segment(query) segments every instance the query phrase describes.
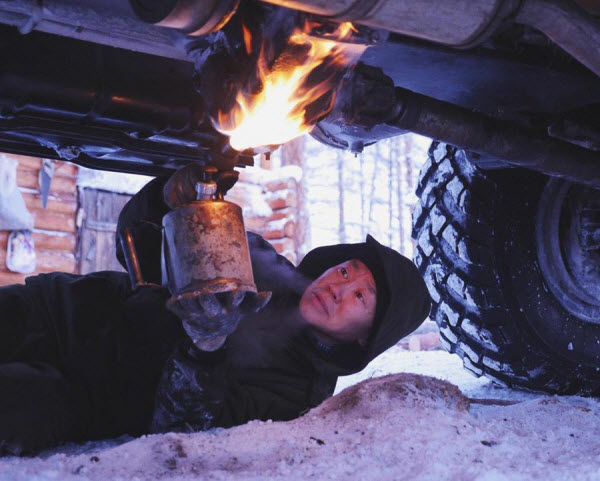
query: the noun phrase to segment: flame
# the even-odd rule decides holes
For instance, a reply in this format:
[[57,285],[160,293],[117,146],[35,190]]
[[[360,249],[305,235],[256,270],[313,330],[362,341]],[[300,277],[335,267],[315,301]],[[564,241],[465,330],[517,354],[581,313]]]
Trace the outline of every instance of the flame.
[[[339,74],[365,50],[365,46],[348,43],[344,43],[356,30],[349,21],[339,25],[335,32],[323,39],[308,35],[313,25],[306,23],[303,29],[297,28],[289,37],[287,50],[276,60],[271,69],[266,59],[264,42],[261,47],[256,68],[259,82],[262,87],[259,93],[250,93],[243,88],[237,93],[235,106],[228,112],[219,111],[214,125],[220,132],[230,137],[230,146],[239,151],[256,147],[283,144],[310,131],[316,121],[330,111],[335,101],[335,88],[339,80]],[[319,110],[317,117],[307,114],[307,106],[322,97],[327,104]],[[244,26],[245,49],[250,50],[250,33]],[[301,63],[298,59],[298,52],[301,52]]]
[[252,37],[251,33],[248,28],[244,25],[242,25],[244,43],[247,54],[251,54],[252,46]]

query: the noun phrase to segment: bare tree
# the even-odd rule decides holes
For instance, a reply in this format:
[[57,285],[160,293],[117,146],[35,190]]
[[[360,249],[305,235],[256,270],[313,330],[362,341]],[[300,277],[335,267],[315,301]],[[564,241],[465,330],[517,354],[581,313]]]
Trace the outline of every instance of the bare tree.
[[390,147],[388,150],[387,162],[388,184],[388,203],[387,207],[388,215],[388,245],[393,245],[393,222],[394,218],[393,211],[393,192],[394,170],[393,165],[395,160],[394,149],[394,143],[390,143]]
[[338,184],[338,213],[339,217],[338,232],[338,237],[341,243],[346,243],[346,226],[344,206],[344,174],[343,176],[344,168],[344,152],[341,150],[337,150],[337,162]]
[[[405,198],[407,199],[415,193],[416,187],[416,182],[419,169],[415,167],[414,163],[415,161],[412,152],[414,145],[414,137],[411,135],[403,135],[403,154],[405,170],[406,185]],[[406,220],[405,224],[408,228],[404,241],[403,253],[409,256],[413,256],[413,244],[410,236],[411,216],[414,205],[406,200],[405,199],[404,205],[406,213]]]
[[360,202],[361,210],[360,214],[361,224],[361,239],[366,236],[365,215],[365,201],[366,203],[365,194],[365,175],[366,177],[364,166],[364,157],[361,152],[359,159],[359,163],[360,187]]
[[376,190],[375,186],[376,176],[378,166],[378,162],[381,152],[380,144],[378,142],[375,146],[375,156],[373,162],[373,170],[370,183],[369,207],[368,210],[368,221],[367,228],[370,228],[371,224],[373,220],[373,208]]
[[399,248],[402,253],[404,249],[404,241],[405,235],[404,228],[404,224],[402,220],[403,212],[403,204],[405,195],[403,178],[404,174],[404,158],[402,149],[400,148],[401,140],[395,138],[393,149],[394,155],[396,159],[397,169],[396,178],[397,176],[396,188],[397,210],[398,236]]
[[413,138],[410,134],[402,136],[404,145],[404,154],[405,172],[407,188],[407,192],[413,194],[416,188],[415,182],[414,163],[414,158],[412,153],[413,143]]
[[281,166],[294,165],[301,167],[303,174],[297,187],[298,201],[296,212],[294,236],[294,242],[296,253],[296,258],[301,259],[306,253],[310,244],[309,213],[307,199],[307,182],[308,170],[305,153],[305,137],[303,136],[281,145]]

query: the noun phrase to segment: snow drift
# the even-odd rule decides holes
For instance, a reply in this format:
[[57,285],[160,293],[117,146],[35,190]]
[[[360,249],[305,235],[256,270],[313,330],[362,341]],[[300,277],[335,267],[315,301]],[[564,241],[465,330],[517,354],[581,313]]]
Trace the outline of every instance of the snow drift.
[[600,475],[600,402],[577,397],[541,397],[520,402],[469,398],[451,383],[426,376],[402,373],[367,380],[346,389],[298,419],[288,422],[252,422],[229,430],[217,429],[205,433],[152,435],[122,443],[95,443],[87,447],[68,448],[44,458],[7,458],[0,460],[0,480],[89,480],[144,479],[287,480],[328,479],[391,480],[403,479],[518,480],[522,479],[597,480]]

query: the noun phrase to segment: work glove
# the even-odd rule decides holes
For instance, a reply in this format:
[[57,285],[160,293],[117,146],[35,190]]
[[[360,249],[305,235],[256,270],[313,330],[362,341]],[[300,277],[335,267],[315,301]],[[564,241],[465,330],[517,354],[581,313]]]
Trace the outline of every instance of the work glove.
[[[271,292],[262,292],[258,293],[237,289],[218,293],[210,293],[194,291],[173,296],[167,303],[167,307],[181,319],[184,329],[197,348],[206,351],[214,351],[221,347],[229,334],[235,331],[240,320],[245,316],[257,312],[267,304],[271,297]],[[237,180],[237,172],[230,171],[222,172],[217,176],[218,170],[214,167],[192,163],[174,172],[163,188],[163,195],[166,204],[173,209],[177,208],[196,200],[196,183],[214,183],[216,193],[223,195]]]
[[213,294],[200,294],[196,292],[192,292],[172,297],[167,303],[167,308],[180,318],[186,332],[197,348],[204,351],[213,351],[219,349],[224,343],[228,335],[234,332],[243,317],[258,312],[268,303],[271,297],[271,291],[257,293],[241,290],[231,291]]
[[209,167],[195,163],[191,163],[174,172],[166,183],[163,189],[163,196],[165,202],[172,210],[196,200],[196,183],[204,179],[207,172],[213,175],[217,173],[217,169],[213,167]]

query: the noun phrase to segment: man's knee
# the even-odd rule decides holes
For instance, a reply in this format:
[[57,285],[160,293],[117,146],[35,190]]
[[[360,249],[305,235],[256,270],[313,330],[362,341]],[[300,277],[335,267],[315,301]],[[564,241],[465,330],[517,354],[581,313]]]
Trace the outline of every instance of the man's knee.
[[56,357],[55,339],[48,322],[48,315],[40,309],[40,295],[36,288],[26,285],[13,285],[0,288],[0,353],[0,363],[18,361],[49,361]]
[[43,363],[26,363],[14,362],[0,365],[0,455],[19,455],[28,454],[60,444],[67,440],[75,440],[84,436],[85,404],[82,393],[78,393],[59,371],[53,367]]

